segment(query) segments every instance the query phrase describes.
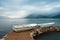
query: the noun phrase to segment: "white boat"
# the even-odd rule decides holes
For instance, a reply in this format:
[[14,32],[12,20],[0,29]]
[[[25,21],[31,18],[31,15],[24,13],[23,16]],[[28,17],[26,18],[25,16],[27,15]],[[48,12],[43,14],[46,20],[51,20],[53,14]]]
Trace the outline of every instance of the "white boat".
[[44,27],[51,26],[56,23],[52,22],[51,23],[47,23],[39,24],[29,24],[21,25],[17,25],[13,26],[13,30],[16,31],[21,31],[33,29],[38,27],[36,26]]
[[55,22],[51,22],[49,23],[37,24],[41,27],[46,27],[51,26],[55,24]]
[[13,30],[16,31],[20,31],[29,30],[37,27],[35,26],[38,24],[26,24],[24,25],[17,25],[13,26]]

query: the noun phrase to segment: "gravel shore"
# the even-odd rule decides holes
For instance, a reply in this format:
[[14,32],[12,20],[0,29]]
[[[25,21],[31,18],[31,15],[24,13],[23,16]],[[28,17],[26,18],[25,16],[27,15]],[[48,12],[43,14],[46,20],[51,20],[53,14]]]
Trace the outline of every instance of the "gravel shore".
[[21,32],[12,32],[8,34],[5,38],[5,40],[34,40],[34,39],[30,37],[30,32],[32,31],[25,31]]

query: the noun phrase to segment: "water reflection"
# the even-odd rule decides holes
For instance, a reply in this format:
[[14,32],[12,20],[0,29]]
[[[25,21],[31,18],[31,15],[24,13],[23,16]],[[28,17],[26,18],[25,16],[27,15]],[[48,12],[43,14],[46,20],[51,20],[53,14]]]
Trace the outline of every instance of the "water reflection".
[[40,35],[35,38],[35,40],[60,40],[60,32],[47,32],[49,33],[45,33]]

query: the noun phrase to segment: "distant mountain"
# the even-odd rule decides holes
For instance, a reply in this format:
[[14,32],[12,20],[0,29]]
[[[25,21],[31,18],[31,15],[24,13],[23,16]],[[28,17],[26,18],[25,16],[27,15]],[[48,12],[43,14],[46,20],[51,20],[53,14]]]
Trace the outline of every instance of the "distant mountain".
[[[40,14],[36,15],[38,14],[33,14],[29,15],[26,17],[24,18],[60,18],[60,13],[54,16],[48,15],[38,15]],[[53,13],[53,15],[54,15],[54,14]]]
[[25,18],[47,18],[47,16],[40,15],[34,16],[36,15],[30,15]]
[[9,17],[4,16],[0,16],[0,19],[4,19]]
[[60,14],[56,14],[58,15],[51,17],[54,18],[60,18]]

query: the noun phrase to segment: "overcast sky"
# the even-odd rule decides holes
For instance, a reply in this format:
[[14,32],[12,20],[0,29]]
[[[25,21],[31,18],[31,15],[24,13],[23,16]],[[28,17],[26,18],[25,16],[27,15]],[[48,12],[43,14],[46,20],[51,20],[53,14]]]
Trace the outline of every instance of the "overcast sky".
[[60,0],[0,0],[0,16],[5,16],[11,18],[22,18],[30,14],[35,13],[41,14],[42,12],[45,16],[45,14],[52,14],[50,12],[54,11],[55,8],[60,8]]

